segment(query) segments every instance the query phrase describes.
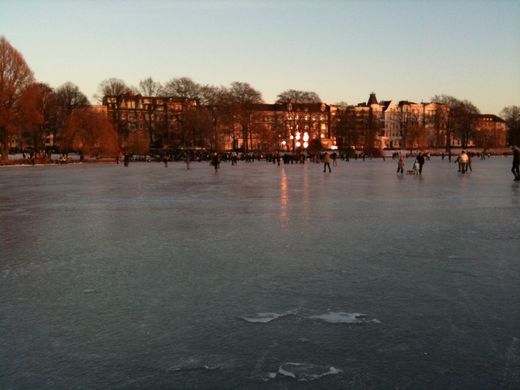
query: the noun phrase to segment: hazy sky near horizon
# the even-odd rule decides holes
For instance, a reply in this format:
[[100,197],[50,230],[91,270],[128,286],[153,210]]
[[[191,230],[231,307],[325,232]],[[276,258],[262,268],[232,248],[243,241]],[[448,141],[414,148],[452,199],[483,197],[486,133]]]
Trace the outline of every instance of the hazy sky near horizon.
[[261,92],[266,102],[274,102],[279,93],[288,89],[315,91],[327,104],[342,101],[355,104],[365,101],[372,90],[380,100],[429,101],[435,94],[446,94],[471,101],[484,113],[498,114],[506,105],[520,105],[520,0],[397,0],[393,1],[289,0],[176,0],[126,0],[0,0],[0,33],[23,55],[38,80],[56,87],[70,80],[92,100],[101,81],[111,77],[121,78],[132,87],[149,76],[163,84],[175,77],[190,77],[198,83],[227,86],[234,81],[247,82]]

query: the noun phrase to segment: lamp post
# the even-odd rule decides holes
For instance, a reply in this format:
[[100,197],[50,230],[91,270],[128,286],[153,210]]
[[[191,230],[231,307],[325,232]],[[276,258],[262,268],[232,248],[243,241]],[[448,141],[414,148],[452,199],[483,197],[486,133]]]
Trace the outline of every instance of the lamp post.
[[303,137],[303,142],[304,140],[303,145],[305,150],[307,149],[308,145],[309,136],[308,132],[304,132]]

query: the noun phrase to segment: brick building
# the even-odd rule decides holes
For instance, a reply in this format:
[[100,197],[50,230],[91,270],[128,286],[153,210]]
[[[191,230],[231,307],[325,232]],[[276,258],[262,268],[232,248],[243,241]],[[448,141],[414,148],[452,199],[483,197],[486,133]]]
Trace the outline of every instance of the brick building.
[[[428,102],[417,103],[403,100],[398,102],[390,100],[378,102],[375,93],[371,93],[367,102],[356,105],[339,106],[322,103],[250,104],[237,107],[203,107],[195,100],[180,99],[168,97],[145,97],[138,95],[105,96],[103,102],[108,116],[113,122],[123,140],[136,134],[147,141],[150,148],[167,147],[173,148],[194,147],[221,150],[265,151],[301,151],[320,144],[323,148],[352,148],[360,150],[384,150],[444,148],[448,138],[452,146],[506,147],[506,125],[502,119],[494,115],[478,115],[473,117],[468,132],[474,135],[471,139],[462,141],[456,134],[448,134],[449,108],[443,104]],[[217,121],[215,115],[220,115]]]

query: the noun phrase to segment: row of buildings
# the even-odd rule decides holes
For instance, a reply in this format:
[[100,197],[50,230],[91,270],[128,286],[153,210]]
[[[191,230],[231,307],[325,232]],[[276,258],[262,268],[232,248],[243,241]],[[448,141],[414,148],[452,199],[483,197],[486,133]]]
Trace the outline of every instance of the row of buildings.
[[453,147],[477,147],[486,148],[507,146],[507,130],[505,121],[495,115],[468,114],[465,118],[451,116],[449,106],[438,103],[417,103],[406,101],[378,101],[373,92],[367,102],[354,105],[332,105],[321,103],[257,104],[209,106],[200,105],[196,99],[181,99],[169,97],[145,97],[137,95],[104,96],[103,107],[124,140],[139,135],[152,148],[205,148],[219,150],[303,151],[315,148],[371,150],[427,149]]

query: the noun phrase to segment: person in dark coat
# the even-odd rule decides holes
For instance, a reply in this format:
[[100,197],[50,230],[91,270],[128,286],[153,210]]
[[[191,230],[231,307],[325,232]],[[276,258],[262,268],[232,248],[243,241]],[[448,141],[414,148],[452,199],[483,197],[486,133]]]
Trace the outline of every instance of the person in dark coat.
[[516,181],[520,181],[520,168],[519,170],[520,164],[520,150],[517,145],[513,146],[513,160],[511,172],[513,173],[515,177],[514,180]]
[[416,158],[417,163],[418,161],[419,167],[419,174],[422,174],[422,169],[425,162],[425,159],[421,152],[419,152]]
[[216,153],[214,153],[211,159],[211,165],[213,165],[215,172],[216,173],[220,167],[220,159],[218,154]]

